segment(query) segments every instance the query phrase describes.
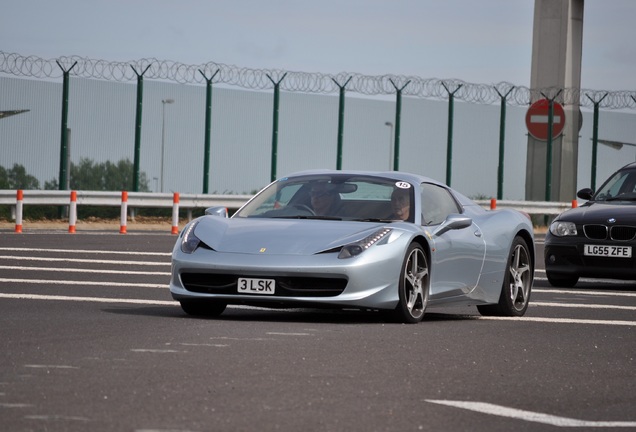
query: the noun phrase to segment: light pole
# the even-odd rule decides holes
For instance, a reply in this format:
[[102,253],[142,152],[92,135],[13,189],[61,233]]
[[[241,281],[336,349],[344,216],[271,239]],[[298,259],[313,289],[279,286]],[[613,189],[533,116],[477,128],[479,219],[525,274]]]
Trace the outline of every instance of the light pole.
[[164,159],[165,137],[165,105],[174,103],[174,99],[162,99],[162,129],[161,152],[161,165],[160,178],[161,192],[164,193]]
[[389,150],[389,170],[393,169],[393,127],[394,126],[392,122],[388,121],[386,121],[384,126],[389,126],[390,128]]

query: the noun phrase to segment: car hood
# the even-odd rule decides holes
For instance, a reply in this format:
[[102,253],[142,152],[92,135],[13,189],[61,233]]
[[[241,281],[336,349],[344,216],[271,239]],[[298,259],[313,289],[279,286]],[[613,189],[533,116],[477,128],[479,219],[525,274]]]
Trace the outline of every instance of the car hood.
[[569,210],[561,214],[558,219],[561,220],[573,222],[577,224],[607,224],[609,219],[614,219],[613,224],[622,225],[636,225],[636,205],[630,202],[612,203],[607,203],[589,202],[580,207]]
[[203,243],[218,252],[250,254],[305,255],[314,254],[338,247],[359,240],[376,231],[382,224],[345,221],[293,219],[224,218],[216,216],[203,216],[193,232]]

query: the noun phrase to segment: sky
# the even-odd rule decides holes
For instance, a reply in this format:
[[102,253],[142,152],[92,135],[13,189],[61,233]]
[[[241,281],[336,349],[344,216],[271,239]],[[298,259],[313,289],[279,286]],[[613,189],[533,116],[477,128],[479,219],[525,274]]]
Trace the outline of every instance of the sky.
[[[343,72],[367,75],[404,75],[424,78],[457,79],[471,83],[492,84],[507,82],[519,86],[530,86],[534,0],[178,0],[21,0],[3,2],[0,15],[0,52],[52,59],[70,56],[117,62],[153,58],[191,65],[200,65],[210,62],[253,69],[266,69],[333,74]],[[585,4],[581,88],[598,90],[634,90],[636,85],[636,0],[587,0]]]

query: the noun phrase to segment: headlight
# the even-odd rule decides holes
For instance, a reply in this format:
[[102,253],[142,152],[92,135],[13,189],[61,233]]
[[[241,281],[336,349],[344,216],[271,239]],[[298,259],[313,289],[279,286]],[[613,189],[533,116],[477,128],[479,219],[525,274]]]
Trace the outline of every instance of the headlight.
[[550,232],[554,235],[559,237],[570,236],[577,236],[577,231],[576,226],[573,222],[558,221],[554,221],[550,226]]
[[383,228],[368,236],[363,239],[353,243],[344,246],[340,252],[338,258],[342,259],[354,257],[360,254],[373,245],[388,236],[393,230],[389,228]]
[[184,231],[181,241],[181,250],[185,253],[190,254],[194,252],[198,247],[200,243],[200,239],[194,234],[195,227],[196,227],[199,221],[195,220]]

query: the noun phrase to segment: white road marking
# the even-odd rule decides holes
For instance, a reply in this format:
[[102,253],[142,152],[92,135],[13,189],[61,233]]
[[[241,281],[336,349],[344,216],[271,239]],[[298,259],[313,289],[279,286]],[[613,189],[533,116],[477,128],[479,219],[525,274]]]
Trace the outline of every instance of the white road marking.
[[612,320],[600,320],[580,319],[558,318],[530,317],[526,316],[520,317],[506,317],[484,316],[469,316],[469,318],[480,320],[495,320],[517,322],[537,322],[552,323],[575,324],[583,324],[606,325],[625,326],[636,327],[636,321]]
[[77,297],[69,296],[47,295],[21,294],[10,294],[0,293],[0,298],[18,299],[39,300],[68,301],[86,302],[109,303],[137,304],[154,305],[163,305],[174,306],[178,304],[176,301],[161,301],[157,300],[135,299],[106,298],[92,297]]
[[129,287],[154,288],[167,288],[167,284],[155,284],[133,283],[123,283],[104,281],[89,281],[55,280],[27,279],[0,278],[0,282],[9,283],[39,284],[64,285],[71,285],[78,286],[76,285],[96,286]]
[[0,407],[3,408],[24,408],[31,407],[34,406],[30,404],[16,403],[0,403]]
[[33,261],[56,262],[90,263],[97,264],[129,265],[159,266],[170,266],[171,262],[133,261],[105,260],[82,259],[74,258],[61,258],[39,257],[11,256],[0,256],[0,259]]
[[188,351],[183,351],[167,349],[131,349],[132,352],[149,353],[184,353]]
[[47,271],[58,272],[60,271],[72,273],[86,273],[109,274],[117,274],[140,275],[152,275],[169,276],[171,272],[153,272],[135,271],[113,270],[100,270],[90,269],[68,268],[62,270],[58,268],[48,267],[34,267],[12,266],[0,266],[0,269],[16,270],[23,271],[27,270],[32,271]]
[[227,347],[230,345],[224,344],[211,344],[191,343],[180,343],[180,345],[187,346],[192,346],[199,347],[197,346],[212,347]]
[[313,336],[312,334],[308,333],[296,333],[278,332],[266,332],[267,335],[273,335],[292,336]]
[[25,364],[24,367],[31,368],[35,368],[56,369],[79,369],[79,367],[66,365],[50,365],[30,364]]
[[90,421],[90,419],[83,417],[72,416],[56,415],[28,415],[23,418],[31,420],[40,420],[51,421],[49,420],[58,421],[58,420],[65,421],[79,421],[86,422]]
[[636,293],[628,292],[599,291],[585,290],[571,290],[549,289],[533,289],[532,292],[535,293],[548,293],[571,294],[579,295],[600,296],[606,296],[629,297],[636,297]]
[[574,308],[593,309],[606,309],[625,310],[636,311],[636,306],[605,305],[603,304],[592,304],[570,303],[560,303],[538,302],[531,301],[529,306],[554,307]]
[[158,256],[166,256],[168,257],[172,255],[171,253],[159,252],[150,252],[128,251],[89,250],[63,249],[53,249],[31,248],[20,248],[4,247],[0,247],[0,251],[5,251],[38,252],[70,253],[92,254],[90,253],[99,254],[107,254],[132,255],[137,256],[141,255]]
[[462,401],[438,400],[426,399],[427,402],[459,408],[486,414],[517,419],[525,421],[546,424],[561,427],[636,427],[636,421],[589,421],[569,418],[524,410],[516,409],[489,403]]

